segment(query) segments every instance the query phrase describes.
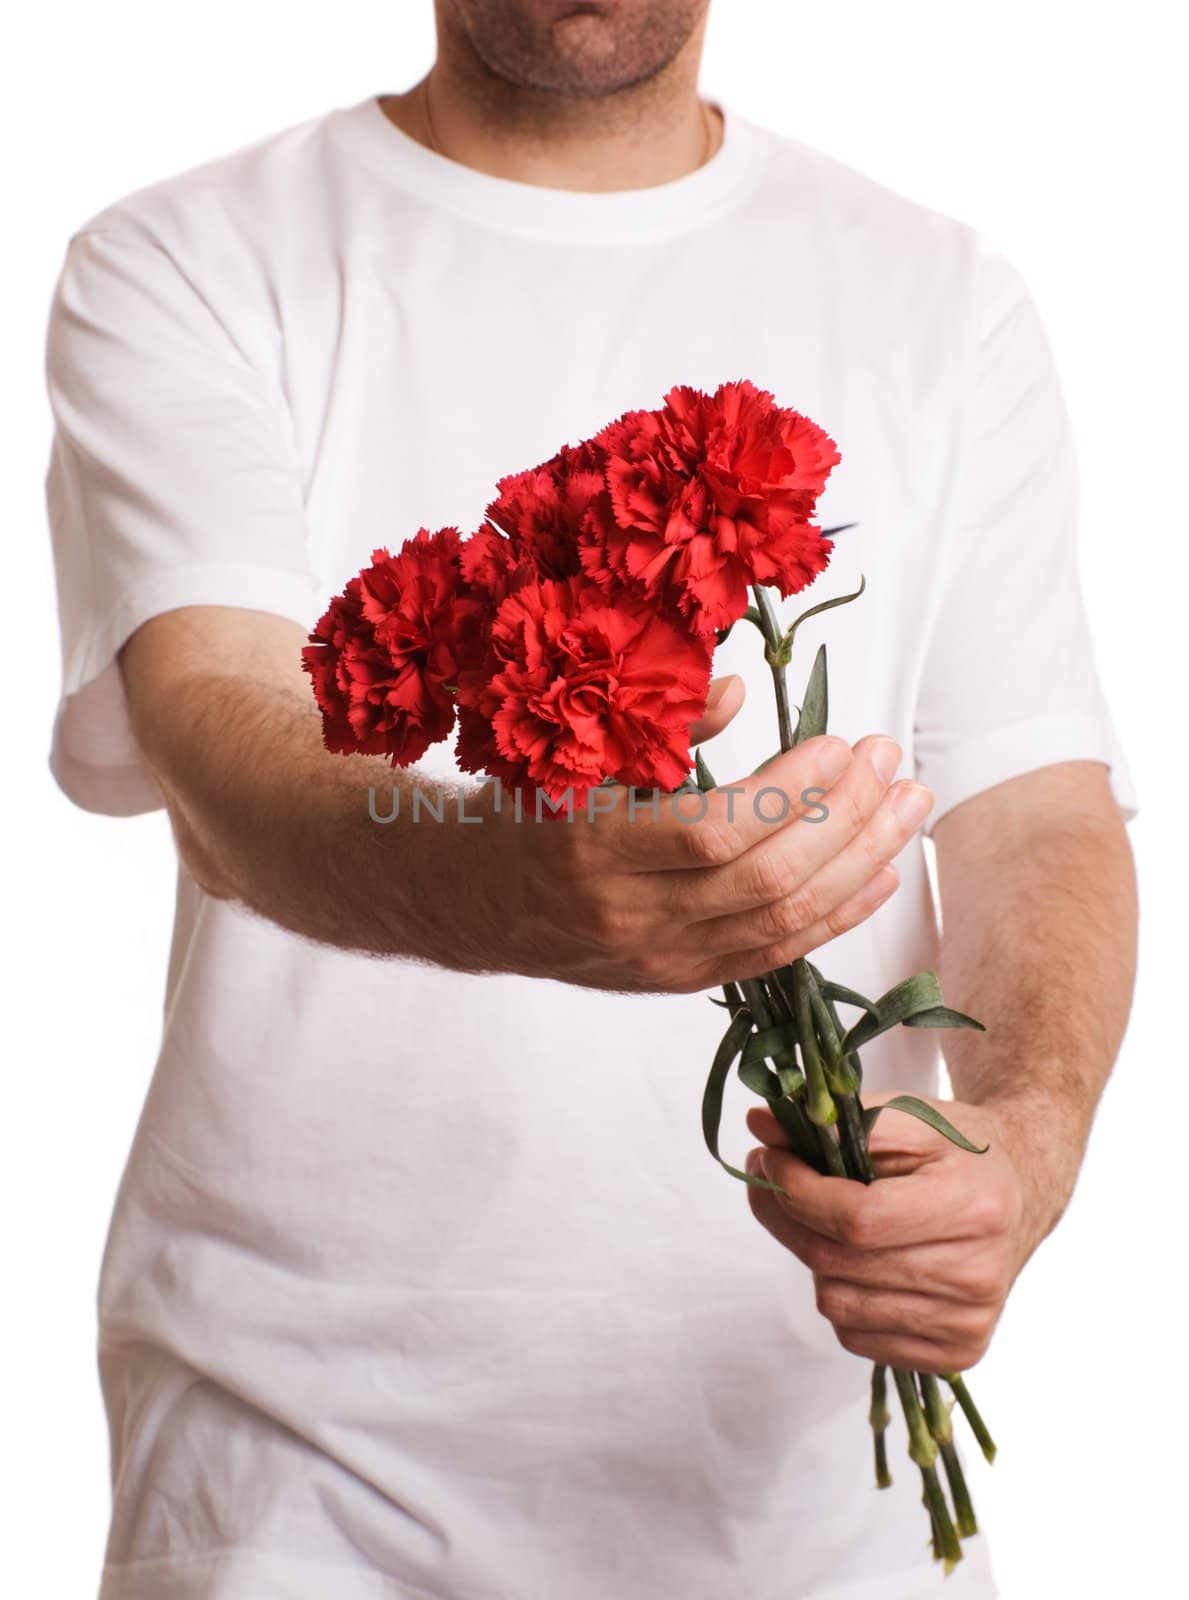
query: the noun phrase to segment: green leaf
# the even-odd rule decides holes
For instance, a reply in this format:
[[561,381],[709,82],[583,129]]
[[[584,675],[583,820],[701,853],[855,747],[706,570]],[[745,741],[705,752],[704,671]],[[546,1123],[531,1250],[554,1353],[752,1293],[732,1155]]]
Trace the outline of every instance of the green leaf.
[[775,1069],[784,1094],[787,1098],[794,1098],[801,1093],[805,1085],[805,1076],[798,1068],[777,1063]]
[[848,1030],[842,1042],[843,1054],[861,1048],[872,1039],[916,1014],[937,1009],[942,1005],[940,986],[934,972],[927,971],[906,979],[882,996],[866,1014]]
[[[736,1168],[722,1158],[718,1150],[718,1137],[726,1079],[735,1060],[740,1054],[752,1026],[751,1014],[741,1010],[734,1016],[716,1052],[704,1092],[702,1111],[702,1124],[705,1141],[710,1152],[729,1174],[751,1186],[782,1193],[780,1186]],[[779,1106],[788,1102],[777,1101],[773,1108],[780,1120]]]
[[766,1058],[793,1052],[797,1042],[796,1030],[790,1024],[780,1024],[757,1032],[747,1041],[743,1053],[744,1062],[762,1061]]
[[853,602],[865,592],[865,577],[861,576],[859,588],[854,592],[825,601],[811,607],[796,618],[783,635],[780,648],[786,661],[790,659],[796,632],[803,623],[812,617]]
[[889,1110],[899,1110],[924,1122],[956,1146],[971,1153],[981,1154],[986,1152],[991,1146],[977,1147],[963,1135],[938,1111],[924,1101],[912,1095],[898,1095],[881,1105],[866,1109],[862,1116],[868,1136],[882,1111]]
[[718,1137],[726,1079],[735,1060],[741,1053],[745,1042],[752,1029],[752,1020],[748,1012],[739,1012],[733,1016],[716,1052],[705,1088],[702,1107],[702,1124],[705,1141],[710,1152],[716,1159],[720,1159],[718,1151]]
[[826,732],[828,717],[828,681],[826,648],[824,644],[818,650],[803,699],[793,742],[794,746]]
[[698,785],[702,791],[710,791],[716,787],[715,781],[699,747],[695,752],[695,767]]
[[774,1072],[765,1065],[763,1060],[748,1060],[746,1050],[739,1063],[738,1076],[741,1082],[749,1089],[769,1102],[780,1099],[784,1093],[780,1080]]
[[875,1012],[876,1004],[858,992],[832,980],[825,979],[819,970],[811,963],[807,963],[817,982],[820,992],[825,1000],[854,1006],[868,1012]]
[[941,1005],[905,1019],[905,1026],[929,1028],[962,1028],[986,1031],[985,1025],[974,1018],[948,1007]]
[[736,1168],[722,1158],[718,1157],[720,1165],[731,1175],[751,1186],[768,1190],[780,1194],[784,1193],[780,1186]]
[[833,538],[839,534],[858,526],[857,521],[842,525],[838,525],[828,528],[822,530],[822,536],[826,538]]

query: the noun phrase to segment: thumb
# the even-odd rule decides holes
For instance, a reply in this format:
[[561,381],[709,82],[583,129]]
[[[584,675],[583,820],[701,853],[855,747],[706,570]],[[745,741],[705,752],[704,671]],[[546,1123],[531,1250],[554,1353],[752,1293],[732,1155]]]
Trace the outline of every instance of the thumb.
[[745,687],[741,677],[733,674],[713,681],[710,686],[705,713],[690,728],[690,746],[704,742],[714,736],[727,726],[741,708],[745,697]]
[[788,1148],[788,1139],[775,1116],[766,1106],[755,1105],[748,1108],[745,1114],[745,1120],[748,1131],[765,1145]]

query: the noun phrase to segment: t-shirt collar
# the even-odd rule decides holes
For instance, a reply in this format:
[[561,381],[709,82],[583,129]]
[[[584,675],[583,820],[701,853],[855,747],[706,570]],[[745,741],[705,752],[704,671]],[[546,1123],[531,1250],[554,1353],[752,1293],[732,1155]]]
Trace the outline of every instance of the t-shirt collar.
[[403,191],[494,230],[526,236],[603,243],[670,236],[693,228],[737,204],[759,173],[761,149],[759,130],[717,100],[711,101],[722,113],[724,126],[721,144],[707,162],[681,178],[646,188],[593,193],[545,187],[486,174],[430,150],[395,126],[382,110],[378,97],[370,96],[359,104],[331,113],[332,129],[377,176]]

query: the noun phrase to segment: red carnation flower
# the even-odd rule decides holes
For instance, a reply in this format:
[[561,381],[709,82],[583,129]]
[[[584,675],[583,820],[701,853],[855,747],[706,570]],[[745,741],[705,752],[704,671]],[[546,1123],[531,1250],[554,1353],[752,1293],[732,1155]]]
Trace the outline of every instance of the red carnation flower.
[[457,759],[465,770],[492,772],[519,789],[536,784],[556,805],[570,789],[578,803],[606,777],[634,786],[674,789],[686,779],[690,768],[689,727],[704,711],[709,684],[711,653],[707,643],[645,602],[622,597],[613,604],[590,580],[577,576],[523,586],[501,603],[491,630],[491,655],[497,669],[462,715]]
[[485,523],[463,543],[460,558],[461,572],[465,584],[493,610],[516,588],[525,583],[537,581],[539,575],[534,565],[513,542],[495,527]]
[[385,754],[394,766],[414,763],[433,744],[447,737],[454,723],[453,687],[464,662],[476,658],[481,650],[483,604],[464,593],[460,563],[461,539],[457,528],[444,528],[432,535],[423,528],[393,556],[385,548],[374,551],[372,564],[348,583],[344,594],[333,599],[301,655],[323,717],[324,743],[334,753]]
[[826,567],[833,546],[812,523],[817,498],[840,455],[830,437],[807,417],[777,405],[770,394],[745,381],[721,384],[712,397],[685,385],[671,389],[661,410],[629,412],[603,430],[593,441],[607,452],[607,483],[616,526],[603,540],[583,536],[582,567],[599,582],[634,581],[656,599],[669,600],[700,632],[720,629],[739,619],[747,605],[747,589],[754,584],[773,585],[786,597],[806,587]]
[[579,535],[598,540],[614,525],[605,476],[605,456],[591,441],[575,446],[565,445],[554,457],[538,466],[503,478],[496,484],[500,494],[486,508],[486,516],[508,535],[514,559],[530,563],[540,578],[563,579],[579,572]]

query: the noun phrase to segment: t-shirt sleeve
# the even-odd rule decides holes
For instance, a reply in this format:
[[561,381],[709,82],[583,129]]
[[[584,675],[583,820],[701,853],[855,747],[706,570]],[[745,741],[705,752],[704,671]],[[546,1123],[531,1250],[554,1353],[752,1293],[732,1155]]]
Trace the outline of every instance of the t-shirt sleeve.
[[85,231],[72,238],[52,301],[47,340],[47,378],[54,428],[46,491],[57,584],[62,650],[62,681],[49,761],[58,785],[85,809],[125,815],[157,808],[162,802],[132,732],[116,656],[123,643],[149,617],[187,605],[210,604],[272,612],[308,625],[316,611],[316,583],[309,561],[302,475],[280,381],[265,374],[168,253],[149,239],[105,231]]
[[975,351],[954,489],[942,543],[942,579],[918,687],[914,735],[916,774],[936,795],[928,830],[959,803],[1001,782],[1055,763],[1085,759],[1107,764],[1114,797],[1128,821],[1137,811],[1132,779],[1097,673],[1077,565],[1078,475],[1069,421],[1049,342],[1028,289],[1015,269],[992,247],[980,240]]

